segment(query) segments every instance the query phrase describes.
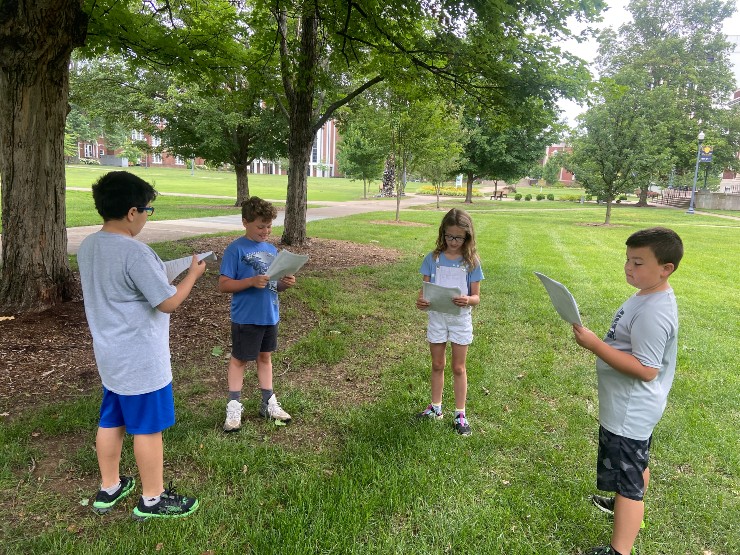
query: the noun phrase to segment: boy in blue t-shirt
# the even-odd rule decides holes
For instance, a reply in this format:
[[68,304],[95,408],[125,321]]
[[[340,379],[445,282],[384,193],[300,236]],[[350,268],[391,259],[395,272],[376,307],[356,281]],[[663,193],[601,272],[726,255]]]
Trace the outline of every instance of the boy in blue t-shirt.
[[232,293],[231,312],[232,351],[227,371],[228,395],[224,432],[233,432],[241,429],[241,416],[243,407],[240,401],[246,362],[256,361],[258,380],[262,395],[260,415],[281,424],[288,424],[292,417],[280,406],[273,391],[272,352],[276,350],[279,315],[278,293],[295,285],[295,276],[286,276],[278,281],[270,281],[266,273],[277,252],[276,247],[267,241],[272,229],[272,222],[277,216],[277,211],[271,203],[257,197],[252,197],[242,204],[242,221],[245,228],[245,235],[237,239],[226,248],[222,261],[218,286],[219,292]]
[[676,299],[667,279],[677,268],[683,255],[683,245],[679,236],[670,229],[656,227],[635,232],[627,240],[625,271],[627,282],[638,289],[618,310],[603,341],[587,328],[574,324],[573,329],[577,343],[597,355],[596,365],[598,380],[599,408],[599,446],[597,464],[597,487],[601,490],[615,492],[615,497],[592,496],[592,501],[600,510],[615,515],[610,545],[591,549],[587,555],[629,555],[641,527],[644,511],[643,497],[648,485],[650,475],[648,464],[653,429],[662,416],[674,377],[677,354],[678,315]]

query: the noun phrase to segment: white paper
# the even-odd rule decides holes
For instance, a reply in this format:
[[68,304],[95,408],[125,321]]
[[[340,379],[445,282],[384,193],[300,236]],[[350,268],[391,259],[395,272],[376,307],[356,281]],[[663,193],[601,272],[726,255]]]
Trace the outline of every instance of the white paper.
[[278,280],[287,275],[293,275],[307,262],[309,257],[306,255],[300,255],[292,253],[286,250],[281,250],[275,258],[269,267],[266,274],[272,282]]
[[541,281],[548,293],[551,301],[554,307],[563,320],[569,323],[574,324],[582,325],[578,308],[575,299],[566,287],[560,283],[538,272],[534,272]]
[[461,308],[453,303],[452,298],[461,296],[461,291],[459,287],[445,287],[434,284],[430,282],[423,282],[423,288],[422,292],[423,298],[429,301],[430,305],[429,309],[438,312],[455,315],[460,315]]
[[[192,255],[164,262],[168,281],[170,283],[184,271],[190,268],[192,261]],[[197,255],[198,260],[201,261],[212,262],[217,260],[216,256],[211,250]]]

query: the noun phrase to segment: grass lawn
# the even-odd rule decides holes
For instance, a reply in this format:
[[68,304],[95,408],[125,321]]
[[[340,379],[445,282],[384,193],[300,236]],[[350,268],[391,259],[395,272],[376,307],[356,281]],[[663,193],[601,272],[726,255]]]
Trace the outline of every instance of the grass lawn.
[[[570,327],[557,316],[533,271],[539,271],[567,285],[578,301],[584,324],[603,337],[620,303],[635,291],[623,279],[624,241],[634,230],[659,224],[674,228],[683,238],[687,252],[672,282],[678,300],[681,326],[676,378],[664,417],[655,431],[651,460],[652,480],[646,500],[646,523],[636,545],[638,554],[736,555],[740,542],[740,374],[737,360],[740,302],[736,265],[740,258],[740,221],[655,209],[615,208],[612,227],[591,226],[604,220],[604,207],[546,203],[479,203],[473,215],[486,279],[482,285],[482,303],[474,314],[475,339],[468,356],[470,438],[457,437],[452,430],[451,374],[447,371],[444,422],[415,422],[412,416],[429,402],[430,359],[425,339],[425,315],[414,308],[421,258],[432,248],[442,211],[404,210],[401,219],[420,225],[378,225],[387,213],[308,223],[308,235],[367,243],[403,250],[404,258],[394,264],[299,276],[298,286],[283,295],[314,310],[317,321],[299,341],[275,354],[276,387],[296,422],[283,429],[252,421],[237,435],[223,435],[224,395],[212,387],[225,382],[223,371],[214,373],[202,366],[214,345],[195,345],[192,364],[174,369],[178,423],[165,433],[165,472],[183,492],[197,494],[203,506],[195,516],[178,521],[137,523],[130,520],[133,498],[102,519],[79,505],[91,502],[98,474],[93,445],[99,401],[96,396],[60,406],[53,403],[0,425],[0,495],[27,499],[25,513],[1,517],[3,544],[8,553],[315,554],[575,554],[609,541],[611,521],[590,505],[587,496],[595,491],[598,404],[593,355],[575,345]],[[28,472],[30,461],[42,461],[52,450],[40,450],[32,435],[40,433],[48,445],[86,436],[83,446],[57,464],[80,483],[77,497],[60,496]],[[130,444],[127,440],[122,471],[136,473]],[[297,325],[293,312],[284,310],[281,330]],[[297,378],[310,368],[317,379],[303,382]],[[246,400],[246,412],[258,410],[252,394]]]
[[[234,172],[225,172],[196,169],[193,176],[190,169],[129,167],[127,170],[150,182],[159,192],[203,194],[236,197],[236,176]],[[363,181],[353,181],[343,178],[308,177],[308,202],[360,200],[363,198]],[[268,199],[281,200],[286,199],[287,175],[269,175],[249,174],[250,194]],[[89,188],[101,175],[116,169],[110,167],[75,165],[67,165],[66,170],[67,186]],[[368,198],[377,193],[378,185],[377,181],[368,186]],[[409,183],[406,189],[410,192],[415,191],[422,183]]]

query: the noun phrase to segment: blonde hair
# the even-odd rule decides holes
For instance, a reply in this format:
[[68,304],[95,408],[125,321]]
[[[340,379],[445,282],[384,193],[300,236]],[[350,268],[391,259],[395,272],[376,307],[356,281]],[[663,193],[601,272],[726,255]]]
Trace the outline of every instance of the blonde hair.
[[470,271],[479,265],[479,258],[477,252],[473,222],[469,214],[464,210],[453,208],[444,216],[440,225],[435,248],[433,252],[433,257],[438,257],[447,247],[444,236],[448,227],[456,226],[465,230],[465,237],[461,250],[464,261]]

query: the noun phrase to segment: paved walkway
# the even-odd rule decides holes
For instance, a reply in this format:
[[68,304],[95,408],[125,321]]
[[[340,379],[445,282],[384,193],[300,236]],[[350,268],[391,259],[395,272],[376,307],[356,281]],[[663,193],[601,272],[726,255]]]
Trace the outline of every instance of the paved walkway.
[[[240,215],[233,215],[174,220],[157,220],[156,215],[149,220],[137,238],[146,243],[169,241],[205,234],[236,231],[244,231]],[[325,206],[317,208],[307,208],[307,222],[377,211],[396,212],[396,199],[369,199],[360,201],[330,202],[317,202]],[[101,229],[101,225],[74,227],[67,229],[68,253],[75,255],[84,237]],[[401,199],[400,206],[402,210],[410,206],[427,204],[435,202],[435,197],[408,195]],[[284,224],[284,211],[280,210],[273,224],[277,226]]]

